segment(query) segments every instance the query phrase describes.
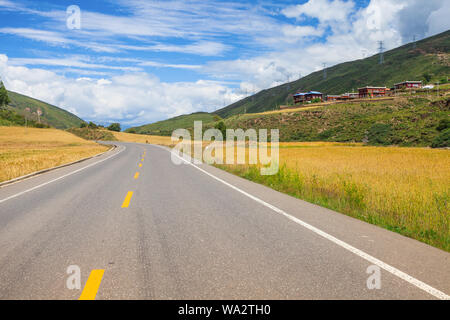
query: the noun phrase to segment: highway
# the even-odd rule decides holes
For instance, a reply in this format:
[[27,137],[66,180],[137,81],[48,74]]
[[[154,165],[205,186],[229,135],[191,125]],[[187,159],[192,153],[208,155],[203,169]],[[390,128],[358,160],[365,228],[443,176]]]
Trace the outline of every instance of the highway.
[[[104,155],[0,188],[0,299],[79,299],[83,293],[98,300],[109,299],[446,299],[450,293],[450,254],[422,243],[330,210],[308,203],[232,175],[211,166],[186,164],[174,165],[169,150],[158,146],[127,143],[114,143],[118,147]],[[66,268],[76,265],[81,269],[81,289],[69,289],[66,283],[69,276]],[[380,288],[368,289],[368,268],[374,265],[381,269]],[[93,270],[104,270],[96,277],[88,278]]]

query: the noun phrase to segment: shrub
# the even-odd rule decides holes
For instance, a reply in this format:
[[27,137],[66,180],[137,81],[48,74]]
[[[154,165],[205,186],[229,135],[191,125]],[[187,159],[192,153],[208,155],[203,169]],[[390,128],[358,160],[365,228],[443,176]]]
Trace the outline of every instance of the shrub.
[[215,130],[216,129],[222,132],[223,138],[224,139],[226,139],[226,126],[224,122],[222,121],[221,121],[215,126]]
[[91,122],[89,122],[88,127],[88,128],[93,129],[98,129],[98,127],[95,123]]
[[372,126],[369,130],[368,136],[369,142],[369,144],[376,145],[387,145],[391,144],[391,137],[390,139],[391,131],[391,126],[388,124],[377,123]]
[[441,148],[450,147],[450,128],[448,128],[444,130],[433,140],[432,144],[432,148]]
[[111,131],[121,132],[119,131],[121,131],[121,127],[120,123],[112,123],[107,129]]
[[443,131],[449,128],[450,128],[450,119],[442,119],[439,123],[437,128],[435,128],[439,131]]

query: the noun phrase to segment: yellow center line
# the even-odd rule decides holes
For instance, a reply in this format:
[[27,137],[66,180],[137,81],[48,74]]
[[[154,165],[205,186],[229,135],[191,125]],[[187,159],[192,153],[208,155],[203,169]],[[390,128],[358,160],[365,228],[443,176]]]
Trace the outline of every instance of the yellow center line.
[[128,208],[132,197],[133,196],[133,192],[131,191],[129,191],[122,205],[122,208]]
[[140,174],[139,172],[136,172],[134,176],[134,179],[138,179]]
[[96,270],[92,270],[89,277],[87,282],[80,297],[79,296],[79,300],[95,300],[95,298],[97,294],[99,288],[104,274],[104,270],[100,269]]

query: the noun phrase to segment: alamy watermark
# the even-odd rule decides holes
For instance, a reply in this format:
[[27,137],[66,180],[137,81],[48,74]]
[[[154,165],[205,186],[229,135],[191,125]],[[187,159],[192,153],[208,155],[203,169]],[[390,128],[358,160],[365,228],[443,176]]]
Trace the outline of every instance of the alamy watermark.
[[66,25],[69,30],[80,30],[81,28],[81,10],[79,6],[75,5],[72,5],[67,8],[66,13]]
[[174,164],[179,165],[185,162],[214,164],[241,165],[259,165],[261,175],[275,175],[279,169],[279,129],[270,129],[270,137],[267,129],[261,129],[257,131],[254,129],[249,129],[245,131],[242,129],[227,129],[224,138],[224,133],[217,129],[209,129],[203,132],[203,124],[201,120],[194,122],[194,136],[192,137],[191,132],[185,129],[178,129],[173,132],[172,137],[172,141],[177,144],[172,151],[172,160]]
[[381,268],[376,265],[372,265],[367,268],[366,273],[371,275],[367,278],[366,284],[368,289],[371,290],[377,289],[377,290],[381,289]]
[[69,276],[66,281],[66,287],[70,290],[80,290],[81,288],[81,270],[79,266],[75,265],[71,265],[67,268],[66,272]]

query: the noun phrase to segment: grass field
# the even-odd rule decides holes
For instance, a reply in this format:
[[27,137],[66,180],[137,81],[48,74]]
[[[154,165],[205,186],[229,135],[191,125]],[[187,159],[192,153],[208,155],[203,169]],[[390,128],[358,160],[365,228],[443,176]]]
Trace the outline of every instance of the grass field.
[[108,147],[102,146],[93,142],[84,140],[74,135],[67,132],[55,129],[42,129],[18,127],[0,127],[0,182],[5,181],[37,171],[68,163],[101,153],[107,151]]
[[158,136],[139,134],[134,134],[122,132],[111,132],[118,141],[126,142],[143,143],[148,143],[153,144],[170,146],[173,145],[172,141],[170,136]]
[[261,176],[257,166],[222,165],[218,167],[253,181],[264,184],[274,189],[380,226],[427,243],[450,252],[450,151],[418,148],[372,147],[316,143],[293,143],[280,145],[280,170],[275,176]]

